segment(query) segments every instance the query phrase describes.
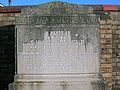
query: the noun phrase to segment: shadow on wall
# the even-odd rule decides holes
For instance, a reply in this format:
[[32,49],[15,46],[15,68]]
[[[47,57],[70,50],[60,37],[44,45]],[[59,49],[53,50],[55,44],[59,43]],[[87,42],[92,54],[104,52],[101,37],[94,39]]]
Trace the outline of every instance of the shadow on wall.
[[15,50],[14,46],[15,44],[15,40],[14,35],[15,37],[15,32],[14,27],[16,26],[3,26],[5,27],[0,27],[0,90],[8,90],[8,84],[14,81],[15,69]]

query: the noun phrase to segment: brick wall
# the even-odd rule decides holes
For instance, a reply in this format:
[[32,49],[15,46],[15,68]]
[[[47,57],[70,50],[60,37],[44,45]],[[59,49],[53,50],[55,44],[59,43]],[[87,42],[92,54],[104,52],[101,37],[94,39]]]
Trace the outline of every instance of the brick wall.
[[0,13],[0,27],[10,25],[15,25],[15,16],[21,15],[19,14],[21,13]]
[[102,16],[100,19],[100,44],[101,52],[100,50],[101,54],[100,56],[101,60],[100,59],[101,62],[101,67],[102,77],[105,78],[103,79],[107,81],[108,86],[108,90],[112,90],[112,22],[110,18],[109,17],[109,16],[103,18]]
[[111,12],[111,17],[113,21],[112,28],[113,32],[112,35],[113,33],[112,41],[113,45],[112,46],[113,51],[112,58],[113,56],[112,60],[112,64],[113,68],[112,74],[113,86],[113,90],[118,90],[119,89],[120,90],[120,12]]
[[107,82],[108,90],[120,90],[120,12],[107,12],[102,15],[101,14],[100,21],[100,40],[101,52],[100,50],[101,54],[100,56],[101,60],[101,68],[102,76]]

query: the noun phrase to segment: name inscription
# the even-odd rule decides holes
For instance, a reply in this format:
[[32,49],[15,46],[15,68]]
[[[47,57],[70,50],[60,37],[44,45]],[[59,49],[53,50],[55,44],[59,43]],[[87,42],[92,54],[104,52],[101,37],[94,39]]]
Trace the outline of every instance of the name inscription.
[[84,23],[87,24],[85,23],[89,24],[93,23],[97,23],[98,21],[97,17],[93,15],[94,16],[81,15],[79,16],[29,16],[17,17],[16,20],[16,24],[48,24],[46,25],[51,24],[75,24]]

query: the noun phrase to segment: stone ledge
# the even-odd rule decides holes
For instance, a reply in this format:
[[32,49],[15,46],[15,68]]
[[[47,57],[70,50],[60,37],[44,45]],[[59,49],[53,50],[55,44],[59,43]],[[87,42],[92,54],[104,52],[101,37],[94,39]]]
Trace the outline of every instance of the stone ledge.
[[97,74],[62,74],[52,75],[54,74],[50,75],[51,74],[47,75],[48,74],[44,75],[16,75],[15,78],[15,82],[18,81],[64,81],[62,80],[69,81],[82,81],[87,80],[85,81],[94,80],[92,81],[96,80],[99,80],[99,75]]

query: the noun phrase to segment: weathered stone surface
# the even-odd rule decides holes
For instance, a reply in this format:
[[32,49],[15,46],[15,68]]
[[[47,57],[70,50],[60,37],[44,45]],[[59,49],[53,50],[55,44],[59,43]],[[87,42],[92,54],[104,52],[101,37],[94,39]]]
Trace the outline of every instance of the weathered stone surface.
[[107,29],[105,28],[109,29],[113,26],[109,25],[103,24],[105,25],[100,25],[100,28]]
[[[101,9],[102,7],[101,11],[96,11],[99,10],[95,8],[95,12],[88,4],[88,6],[80,5],[76,6],[74,3],[74,5],[69,3],[64,3],[58,2],[60,3],[55,2],[53,3],[45,4],[41,6],[42,5],[31,7],[25,8],[22,12],[22,14],[30,15],[34,14],[34,17],[41,15],[52,15],[56,14],[59,15],[63,15],[63,13],[65,13],[64,15],[74,15],[75,18],[76,18],[80,15],[77,14],[88,14],[93,13],[93,12],[100,16],[99,23],[101,24],[100,35],[101,37],[101,34],[104,34],[100,40],[101,46],[100,44],[101,50],[101,52],[99,52],[103,55],[104,54],[111,54],[112,57],[110,58],[101,58],[100,62],[102,63],[100,64],[111,64],[113,63],[113,71],[111,73],[114,75],[109,78],[108,77],[104,78],[106,79],[109,85],[107,86],[109,86],[108,90],[112,90],[111,89],[112,86],[118,88],[119,84],[116,84],[119,82],[117,82],[120,78],[114,79],[111,82],[110,78],[114,78],[116,76],[120,76],[119,72],[120,68],[117,66],[119,66],[120,58],[120,46],[119,48],[120,40],[120,36],[119,32],[120,28],[120,12],[115,11],[113,12],[109,11],[107,12],[102,10],[103,8],[101,5]],[[0,13],[0,26],[13,25],[15,25],[15,23],[14,19],[11,19],[15,16],[19,16],[19,19],[23,19],[21,24],[24,24],[24,20],[27,24],[27,21],[28,17],[32,17],[30,16],[29,15],[25,21],[25,16],[24,18],[20,18],[21,13],[14,13],[10,12],[8,13]],[[94,24],[94,22],[93,21],[93,25],[87,25],[88,29],[96,27],[96,29],[99,27],[99,26],[100,25],[96,26],[98,24]],[[108,68],[104,67],[102,68],[104,69],[102,73],[106,73]],[[78,23],[78,21],[75,20],[77,19],[72,19],[72,23]],[[87,22],[88,24],[91,23],[92,19],[91,17]],[[112,34],[112,38],[105,38],[110,36],[106,34]],[[37,23],[35,19],[37,19],[38,18],[33,19],[34,23],[34,24]],[[86,25],[82,25],[78,28],[85,27],[86,27]],[[41,27],[41,25],[35,25],[35,27]],[[41,30],[45,28],[39,28]],[[21,27],[21,29],[22,29],[24,30],[25,29]],[[32,26],[32,24],[33,22],[30,22]],[[80,23],[78,24],[82,23],[84,22],[79,22]],[[59,21],[57,18],[57,22]],[[69,21],[66,22],[70,23]],[[69,27],[70,25],[66,26]],[[93,15],[92,15],[93,17],[95,16]],[[85,20],[84,23],[86,23]],[[20,23],[21,22],[17,23],[20,24]],[[62,27],[61,31],[63,29]],[[5,9],[6,11],[6,6]],[[27,10],[28,12],[25,11]],[[93,5],[92,7],[94,7]],[[48,22],[47,24],[49,24]],[[32,29],[31,27],[30,29]],[[61,11],[63,12],[60,12]],[[106,14],[108,15],[105,15]],[[115,63],[117,64],[114,64]]]
[[112,35],[112,30],[107,30],[107,33],[111,33]]
[[106,20],[100,20],[100,24],[106,24]]
[[112,77],[112,74],[110,73],[105,73],[101,75],[104,77]]
[[22,14],[31,15],[31,14],[34,15],[63,15],[61,16],[66,15],[70,15],[71,16],[72,15],[84,13],[92,13],[93,12],[93,8],[89,6],[79,5],[69,3],[56,1],[57,2],[53,1],[55,2],[52,2],[36,6],[25,8],[26,9],[22,10]]
[[[25,90],[25,88],[30,88],[31,86],[30,85],[32,81],[34,85],[36,81],[37,85],[35,86],[32,86],[33,90],[37,90],[37,86],[42,85],[42,86],[41,90],[61,90],[62,86],[61,87],[61,82],[65,82],[62,84],[65,86],[67,85],[66,89],[73,90],[84,90],[82,89],[89,90],[105,90],[104,82],[99,78],[99,72],[100,74],[99,67],[99,32],[98,34],[99,29],[100,29],[98,20],[98,16],[94,14],[89,14],[93,11],[91,7],[81,6],[83,5],[77,5],[59,2],[55,2],[51,3],[45,4],[39,6],[35,6],[26,8],[22,11],[22,15],[16,18],[17,40],[17,71],[18,71],[15,77],[15,82],[16,86],[20,88],[20,86],[18,83],[22,84],[26,81],[28,81],[28,87],[22,86],[21,89]],[[108,56],[103,55],[104,58],[111,58],[111,55],[106,55]],[[112,37],[108,34],[104,36],[107,38],[111,38]],[[51,87],[51,83],[54,82],[52,86]],[[78,8],[76,12],[75,8]],[[46,82],[42,84],[40,82]],[[16,90],[20,90],[17,87]],[[89,88],[84,88],[84,87],[88,87]],[[110,71],[109,69],[106,71]],[[12,85],[14,86],[14,82]],[[67,8],[68,10],[64,9]],[[44,85],[47,84],[47,86]],[[79,12],[78,11],[79,8]]]
[[52,24],[50,25],[59,24],[66,24],[64,23],[71,24],[94,24],[98,23],[97,17],[93,14],[83,14],[79,15],[67,16],[59,16],[61,15],[57,16],[41,16],[37,15],[25,16],[17,17],[16,20],[16,24],[27,24],[38,25],[42,24],[43,25],[47,25]]
[[113,24],[113,21],[111,20],[107,20],[107,24]]
[[101,29],[100,31],[101,35],[103,33],[104,35],[107,31],[107,29]]
[[15,13],[1,13],[0,16],[0,24],[1,28],[3,26],[11,25],[15,25]]

